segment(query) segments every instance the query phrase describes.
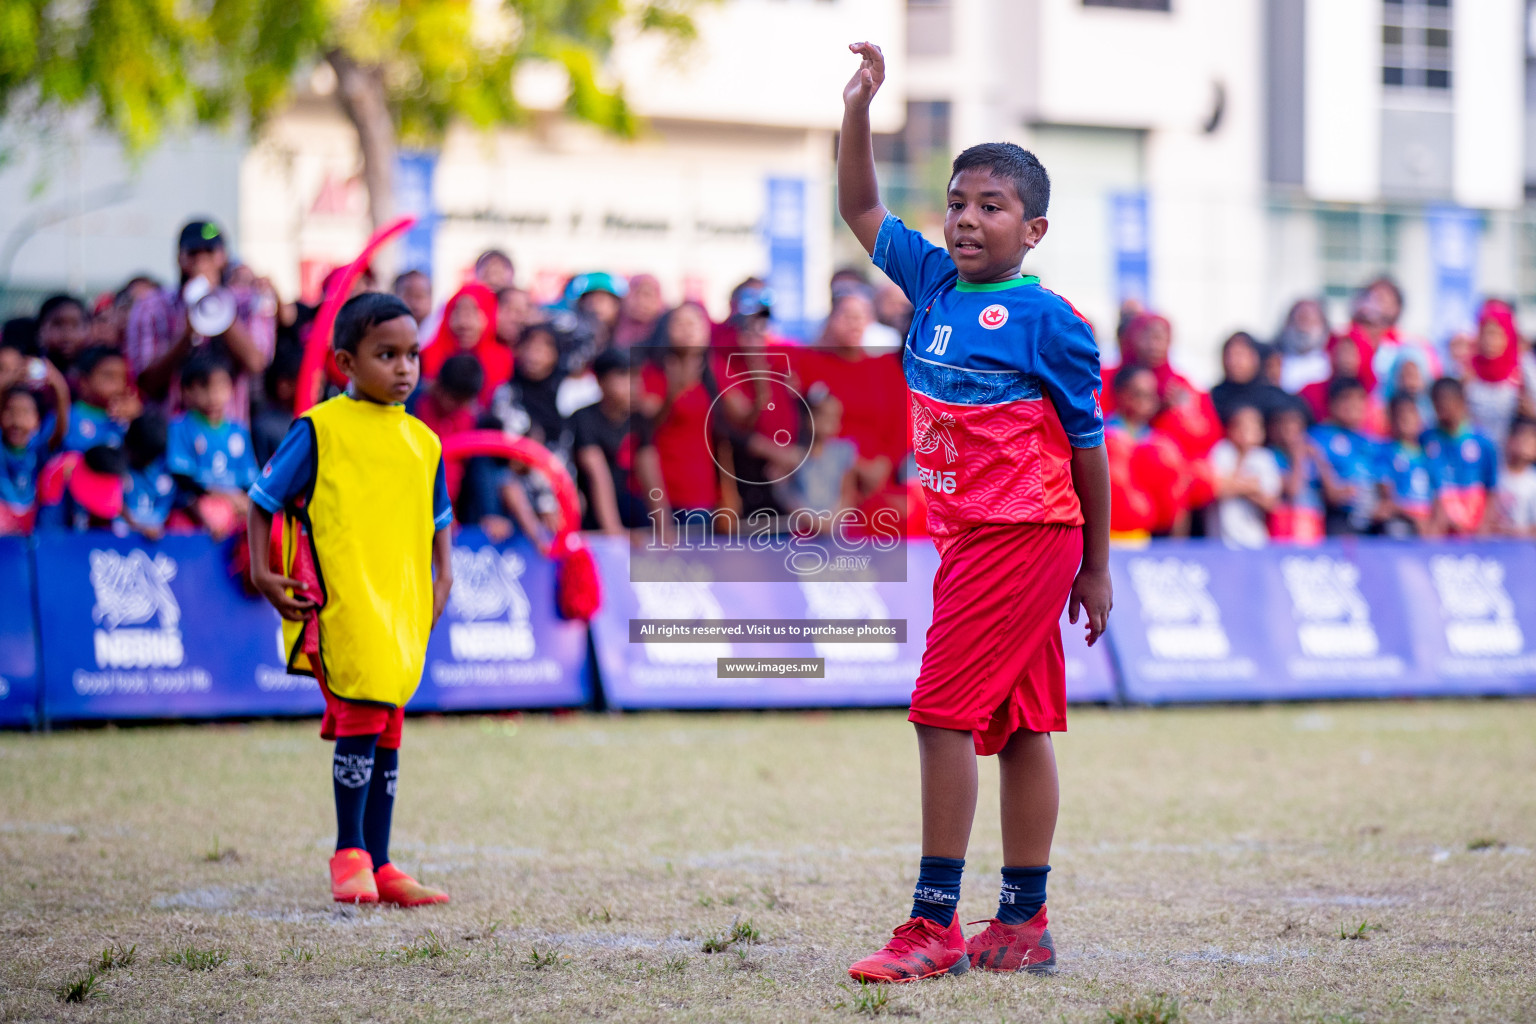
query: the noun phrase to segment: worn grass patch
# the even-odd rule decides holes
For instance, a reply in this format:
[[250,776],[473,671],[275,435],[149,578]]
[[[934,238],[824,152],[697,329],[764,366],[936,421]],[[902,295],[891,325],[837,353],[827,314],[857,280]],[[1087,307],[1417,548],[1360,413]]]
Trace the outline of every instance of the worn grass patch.
[[[1145,711],[1076,710],[1057,746],[1064,795],[1050,882],[1050,916],[1060,967],[1052,978],[973,973],[891,988],[853,985],[845,966],[881,946],[907,914],[918,854],[917,762],[911,727],[898,712],[412,719],[403,751],[392,859],[453,901],[413,911],[331,903],[325,864],[334,842],[330,754],[311,722],[100,729],[0,737],[0,1020],[405,1022],[621,1020],[647,1022],[916,1020],[1103,1024],[1510,1022],[1531,1020],[1536,1000],[1536,702],[1424,702]],[[962,921],[992,916],[1001,867],[994,767],[983,764],[981,801],[961,898]]]

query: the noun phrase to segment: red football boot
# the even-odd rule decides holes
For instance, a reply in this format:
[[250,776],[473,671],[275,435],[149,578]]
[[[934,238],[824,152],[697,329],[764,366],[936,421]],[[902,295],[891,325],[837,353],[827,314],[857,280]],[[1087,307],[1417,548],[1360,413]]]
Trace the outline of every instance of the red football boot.
[[330,871],[334,902],[351,903],[378,903],[379,895],[374,876],[371,858],[366,850],[358,848],[345,848],[335,852],[330,861]]
[[995,918],[989,920],[987,929],[966,940],[966,950],[972,967],[997,972],[1027,971],[1033,973],[1044,973],[1054,968],[1056,961],[1053,942],[1048,927],[1046,910],[1043,906],[1030,920],[1020,925],[1008,925]]
[[914,917],[896,928],[891,939],[882,950],[853,964],[848,970],[851,977],[858,981],[899,983],[915,981],[944,974],[963,974],[969,969],[964,936],[956,916],[946,928],[924,917]]
[[374,873],[379,901],[407,908],[449,902],[448,894],[420,883],[411,876],[400,870],[392,863],[388,863]]

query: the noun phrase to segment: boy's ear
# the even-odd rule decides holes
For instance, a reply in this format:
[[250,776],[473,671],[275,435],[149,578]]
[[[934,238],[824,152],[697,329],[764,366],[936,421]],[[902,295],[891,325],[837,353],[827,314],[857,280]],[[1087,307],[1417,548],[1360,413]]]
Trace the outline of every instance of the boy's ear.
[[1023,227],[1025,245],[1030,249],[1037,247],[1046,235],[1049,226],[1047,217],[1041,216],[1025,221]]
[[343,373],[349,377],[353,375],[355,363],[355,353],[348,350],[338,349],[335,353],[335,358],[337,366]]

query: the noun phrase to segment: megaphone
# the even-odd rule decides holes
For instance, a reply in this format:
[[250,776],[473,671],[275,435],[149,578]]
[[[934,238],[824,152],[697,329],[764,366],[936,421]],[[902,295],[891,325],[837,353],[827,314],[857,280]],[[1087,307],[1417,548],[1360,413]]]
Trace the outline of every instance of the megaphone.
[[223,287],[213,287],[203,276],[194,276],[183,287],[182,298],[187,310],[188,322],[194,333],[206,338],[217,337],[225,333],[234,323],[237,313],[237,301],[232,291]]

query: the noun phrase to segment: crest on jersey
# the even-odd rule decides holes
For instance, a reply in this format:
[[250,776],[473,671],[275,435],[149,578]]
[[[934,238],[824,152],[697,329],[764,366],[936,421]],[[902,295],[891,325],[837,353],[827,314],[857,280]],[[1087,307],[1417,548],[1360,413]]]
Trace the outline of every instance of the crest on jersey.
[[982,327],[989,330],[995,330],[1003,326],[1007,322],[1009,315],[1007,307],[999,303],[995,303],[985,308],[980,314],[978,320]]
[[914,396],[912,402],[914,448],[917,453],[931,454],[942,448],[945,454],[945,463],[952,463],[958,458],[958,450],[950,430],[956,422],[952,414],[943,411],[936,416]]

